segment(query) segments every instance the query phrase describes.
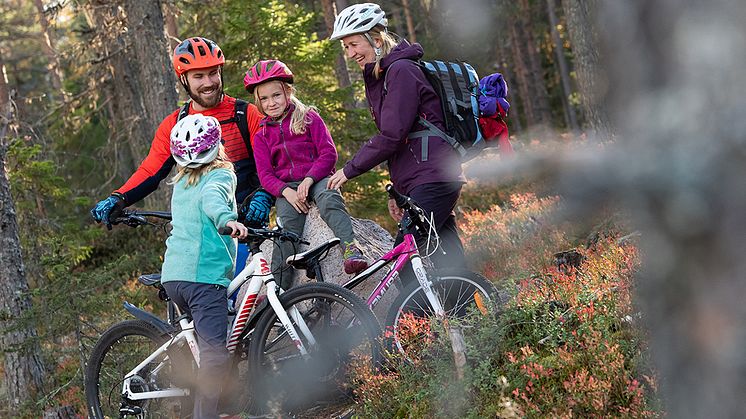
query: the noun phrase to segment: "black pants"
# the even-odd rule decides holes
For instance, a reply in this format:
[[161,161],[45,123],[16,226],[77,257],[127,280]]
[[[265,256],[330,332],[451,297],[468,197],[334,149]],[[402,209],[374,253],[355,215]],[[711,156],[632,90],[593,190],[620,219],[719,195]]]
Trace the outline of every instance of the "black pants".
[[218,404],[223,384],[230,368],[229,352],[226,348],[228,319],[228,308],[226,288],[222,286],[182,281],[171,281],[162,283],[170,298],[182,311],[191,315],[198,341],[200,352],[200,367],[197,374],[196,393],[194,399],[193,419],[213,419],[218,417]]
[[[466,268],[465,257],[462,243],[458,234],[454,209],[458,200],[463,184],[459,182],[425,183],[412,189],[408,195],[424,210],[427,217],[432,213],[436,229],[440,239],[440,248],[433,249],[435,243],[430,243],[431,260],[436,268]],[[409,263],[401,273],[402,285],[405,286],[416,279]],[[427,248],[427,231],[422,234],[414,233],[422,257]],[[395,240],[395,246],[403,241],[403,235],[400,231]],[[409,217],[405,213],[405,218]]]

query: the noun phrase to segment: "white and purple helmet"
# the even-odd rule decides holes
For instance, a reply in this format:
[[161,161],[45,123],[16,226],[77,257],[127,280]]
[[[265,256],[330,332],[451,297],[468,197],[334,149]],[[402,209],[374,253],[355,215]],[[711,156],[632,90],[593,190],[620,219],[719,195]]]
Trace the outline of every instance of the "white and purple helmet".
[[219,121],[213,117],[200,114],[189,115],[178,121],[172,130],[170,136],[170,150],[177,164],[183,167],[196,168],[202,165],[212,162],[216,157],[218,153],[221,140],[221,129]]

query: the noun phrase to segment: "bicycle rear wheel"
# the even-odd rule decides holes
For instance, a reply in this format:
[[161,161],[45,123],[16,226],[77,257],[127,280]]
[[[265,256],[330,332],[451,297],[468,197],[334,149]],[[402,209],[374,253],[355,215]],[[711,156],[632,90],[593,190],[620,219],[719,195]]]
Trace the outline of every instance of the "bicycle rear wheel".
[[[471,316],[491,315],[501,303],[498,293],[494,285],[482,276],[474,272],[458,269],[454,270],[439,270],[431,279],[433,289],[439,297],[448,319],[467,319]],[[428,339],[429,327],[429,318],[435,315],[419,282],[414,282],[405,288],[394,301],[387,314],[385,340],[385,347],[392,354],[400,353],[406,359],[411,359],[409,352],[419,350]]]
[[252,372],[250,381],[252,402],[252,410],[256,413],[280,412],[307,407],[311,403],[331,403],[348,398],[351,394],[352,375],[357,368],[369,370],[378,365],[380,353],[379,344],[380,325],[372,312],[362,300],[350,291],[337,285],[326,283],[309,283],[291,289],[280,296],[280,301],[290,317],[293,309],[297,310],[316,341],[314,346],[301,331],[294,319],[293,324],[309,353],[307,357],[303,357],[284,329],[273,310],[267,310],[258,321],[249,345],[249,367]]
[[[93,349],[86,367],[85,376],[85,392],[91,419],[120,418],[120,409],[127,408],[134,412],[140,411],[139,416],[135,413],[129,413],[140,418],[166,418],[181,417],[191,414],[193,403],[191,397],[178,397],[137,400],[128,400],[122,396],[124,377],[128,373],[170,338],[164,335],[148,323],[137,320],[130,320],[113,325],[101,337]],[[174,348],[145,366],[130,383],[130,387],[133,392],[164,390],[172,388],[188,388],[193,366],[193,362],[187,362],[184,354],[179,353],[179,348]]]

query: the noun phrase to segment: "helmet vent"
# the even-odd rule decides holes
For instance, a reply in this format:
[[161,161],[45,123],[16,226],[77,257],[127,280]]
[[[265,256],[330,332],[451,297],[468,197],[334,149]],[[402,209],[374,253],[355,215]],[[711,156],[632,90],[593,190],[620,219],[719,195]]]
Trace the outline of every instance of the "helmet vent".
[[179,61],[187,65],[191,64],[190,63],[188,59],[187,61],[187,59],[183,57],[179,57]]
[[203,56],[206,55],[206,52],[203,46],[201,45],[200,45],[196,48],[198,48],[199,55]]
[[368,18],[361,22],[356,25],[356,27],[361,28],[359,27],[364,27],[370,23],[373,19],[372,18]]

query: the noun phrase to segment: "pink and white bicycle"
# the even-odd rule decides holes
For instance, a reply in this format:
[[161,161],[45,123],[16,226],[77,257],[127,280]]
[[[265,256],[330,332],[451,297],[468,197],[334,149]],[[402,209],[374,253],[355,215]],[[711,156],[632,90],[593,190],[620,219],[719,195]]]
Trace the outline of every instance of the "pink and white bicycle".
[[[463,269],[436,269],[426,264],[422,259],[439,250],[439,238],[434,226],[425,213],[412,199],[397,192],[392,185],[387,185],[386,189],[389,195],[407,215],[399,227],[403,235],[403,242],[371,264],[368,268],[345,283],[342,287],[351,290],[388,266],[388,271],[368,297],[366,302],[371,309],[377,305],[408,263],[411,264],[416,280],[404,286],[388,310],[385,321],[387,349],[407,356],[405,345],[401,337],[402,322],[409,318],[424,319],[434,317],[454,326],[469,316],[494,314],[504,302],[494,285],[480,274]],[[287,258],[287,263],[298,270],[305,270],[308,277],[323,282],[320,262],[340,241],[335,238],[320,246]],[[422,244],[424,248],[421,255],[415,236],[415,232],[427,238]],[[461,340],[460,332],[451,326],[452,339]]]
[[[249,229],[250,258],[245,268],[233,279],[227,290],[230,317],[227,344],[233,363],[231,376],[226,378],[222,406],[225,413],[266,412],[270,405],[291,409],[313,401],[347,396],[350,392],[350,370],[358,366],[378,365],[380,325],[372,312],[362,300],[349,290],[333,284],[313,283],[297,286],[285,292],[278,289],[268,263],[259,246],[265,239],[303,242],[297,236],[280,230]],[[187,416],[192,409],[191,388],[200,359],[198,343],[191,318],[183,314],[169,299],[160,283],[160,275],[139,277],[141,283],[158,289],[160,298],[169,304],[166,321],[125,301],[125,309],[137,319],[124,321],[111,326],[101,337],[92,351],[85,372],[85,386],[90,418],[105,418],[133,416],[140,418]],[[170,212],[128,212],[116,221],[132,226],[151,224],[149,217],[170,219]],[[259,303],[259,291],[266,285],[266,298]],[[239,290],[245,283],[247,289],[239,300]]]

